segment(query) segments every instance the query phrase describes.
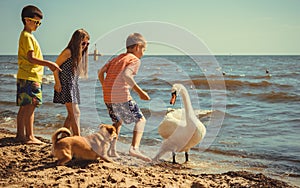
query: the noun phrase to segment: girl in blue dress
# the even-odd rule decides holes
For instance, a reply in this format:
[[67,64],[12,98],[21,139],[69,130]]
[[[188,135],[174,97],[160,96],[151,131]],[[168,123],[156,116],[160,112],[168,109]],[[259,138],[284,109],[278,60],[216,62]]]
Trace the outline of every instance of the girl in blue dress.
[[64,123],[64,127],[70,129],[73,133],[73,135],[80,135],[80,112],[79,108],[80,100],[80,92],[78,82],[79,77],[87,77],[88,52],[88,48],[90,36],[84,29],[79,29],[74,32],[70,41],[68,45],[61,53],[56,60],[56,64],[58,64],[62,70],[61,72],[57,71],[54,71],[54,77],[55,81],[54,90],[54,95],[53,102],[56,103],[64,104],[66,107],[68,115],[67,116]]

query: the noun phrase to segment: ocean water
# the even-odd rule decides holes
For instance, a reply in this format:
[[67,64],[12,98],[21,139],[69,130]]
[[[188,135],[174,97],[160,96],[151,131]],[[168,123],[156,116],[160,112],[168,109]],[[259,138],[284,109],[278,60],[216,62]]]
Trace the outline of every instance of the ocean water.
[[[184,108],[180,95],[174,107],[169,104],[171,87],[173,83],[181,83],[188,89],[193,106],[207,130],[207,134],[202,143],[198,145],[190,151],[190,169],[202,173],[218,173],[230,170],[246,170],[267,175],[278,178],[296,185],[300,186],[300,144],[299,140],[300,124],[300,56],[163,56],[144,56],[139,72],[135,79],[140,86],[147,91],[151,98],[151,101],[141,101],[135,93],[131,94],[139,105],[147,119],[147,123],[141,146],[141,150],[147,151],[152,158],[163,141],[157,132],[157,127],[162,120],[168,108]],[[111,123],[102,96],[102,89],[97,77],[97,71],[111,56],[101,56],[97,62],[90,56],[89,71],[89,79],[80,79],[81,99],[80,109],[81,113],[81,129],[83,135],[97,131],[97,126],[101,123]],[[18,109],[15,104],[16,88],[17,56],[0,56],[0,122],[2,127],[16,131],[16,116]],[[48,138],[58,128],[62,126],[67,113],[63,105],[52,103],[54,79],[51,71],[45,69],[45,74],[43,82],[43,105],[35,111],[35,134],[44,136]],[[127,153],[131,141],[133,124],[122,127],[118,149]],[[177,162],[184,163],[184,154],[178,154]],[[56,56],[44,56],[45,59],[55,61]],[[169,155],[165,155],[164,160],[171,160]]]

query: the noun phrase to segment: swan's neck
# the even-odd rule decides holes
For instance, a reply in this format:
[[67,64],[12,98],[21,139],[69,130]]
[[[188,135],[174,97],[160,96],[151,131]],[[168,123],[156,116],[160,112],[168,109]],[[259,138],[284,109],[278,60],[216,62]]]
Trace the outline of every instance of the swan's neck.
[[194,111],[191,103],[190,97],[187,90],[185,89],[187,88],[181,88],[181,89],[180,93],[182,97],[185,110],[186,119],[190,118],[192,114],[193,115],[194,115]]

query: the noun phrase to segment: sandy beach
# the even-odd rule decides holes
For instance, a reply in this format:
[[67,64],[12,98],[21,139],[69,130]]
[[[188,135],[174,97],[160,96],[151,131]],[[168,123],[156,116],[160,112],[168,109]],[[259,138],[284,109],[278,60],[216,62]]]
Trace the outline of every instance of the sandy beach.
[[122,159],[117,159],[115,163],[107,163],[101,160],[91,161],[79,161],[73,160],[65,166],[56,166],[55,160],[51,155],[51,144],[49,140],[38,137],[45,142],[45,145],[24,145],[14,141],[15,134],[5,129],[0,129],[0,145],[1,149],[0,156],[0,187],[283,187],[287,188],[292,186],[282,181],[270,178],[262,174],[255,174],[245,171],[231,171],[221,174],[198,174],[191,171],[187,164],[178,164],[174,165],[168,162],[161,162],[156,164],[150,163],[145,163],[142,161],[131,157],[126,153],[120,153]]

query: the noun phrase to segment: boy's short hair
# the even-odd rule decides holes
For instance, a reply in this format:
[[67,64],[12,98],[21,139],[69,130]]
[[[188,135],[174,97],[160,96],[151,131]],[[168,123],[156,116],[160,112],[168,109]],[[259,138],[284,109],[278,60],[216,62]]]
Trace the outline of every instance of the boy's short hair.
[[25,25],[25,19],[24,19],[25,17],[34,18],[36,16],[40,18],[41,19],[43,19],[43,15],[40,9],[35,6],[31,5],[27,5],[29,6],[25,6],[22,10],[21,16],[23,24]]
[[134,33],[130,34],[127,38],[126,43],[126,47],[127,49],[132,48],[138,44],[141,44],[145,46],[146,45],[146,41],[142,35],[138,33]]

